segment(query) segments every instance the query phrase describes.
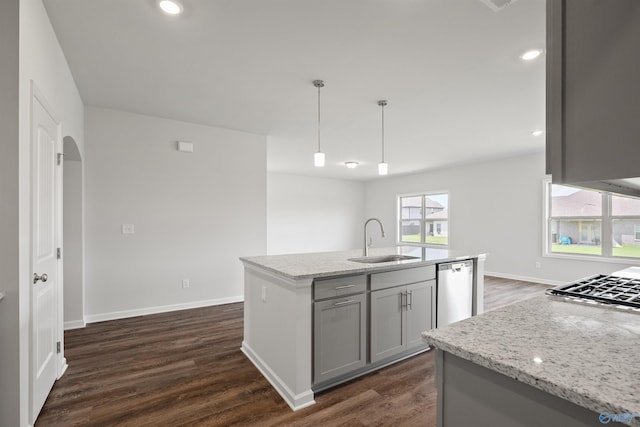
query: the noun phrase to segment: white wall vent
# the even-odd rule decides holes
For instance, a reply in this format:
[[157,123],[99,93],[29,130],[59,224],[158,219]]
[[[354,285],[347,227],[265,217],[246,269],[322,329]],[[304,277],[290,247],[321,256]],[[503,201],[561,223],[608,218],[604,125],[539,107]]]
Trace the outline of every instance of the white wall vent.
[[493,11],[498,12],[518,0],[479,0],[483,3],[493,10]]

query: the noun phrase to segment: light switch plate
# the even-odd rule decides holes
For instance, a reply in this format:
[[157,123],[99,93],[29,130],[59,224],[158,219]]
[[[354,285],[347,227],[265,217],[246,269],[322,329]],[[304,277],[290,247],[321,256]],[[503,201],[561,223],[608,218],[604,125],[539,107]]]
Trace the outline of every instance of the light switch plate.
[[135,232],[134,228],[134,224],[122,224],[122,234],[134,234]]

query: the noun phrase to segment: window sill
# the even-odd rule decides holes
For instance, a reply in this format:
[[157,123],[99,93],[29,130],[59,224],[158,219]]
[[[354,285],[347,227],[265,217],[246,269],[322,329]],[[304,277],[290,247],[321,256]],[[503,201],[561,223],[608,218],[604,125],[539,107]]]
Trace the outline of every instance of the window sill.
[[579,255],[556,253],[544,253],[542,257],[549,258],[593,262],[609,263],[613,264],[634,265],[640,265],[640,258],[611,257],[606,257],[587,255]]
[[425,243],[403,242],[401,241],[396,243],[396,246],[403,246],[422,247],[440,249],[449,249],[449,245],[442,245]]

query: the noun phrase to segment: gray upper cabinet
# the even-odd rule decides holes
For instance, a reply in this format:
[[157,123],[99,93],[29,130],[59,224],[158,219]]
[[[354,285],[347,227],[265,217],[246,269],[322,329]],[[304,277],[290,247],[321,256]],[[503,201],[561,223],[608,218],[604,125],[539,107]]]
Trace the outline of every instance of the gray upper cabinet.
[[547,128],[546,165],[554,183],[568,183],[631,195],[640,195],[639,180],[633,178],[640,177],[640,19],[640,0],[548,0],[547,5]]

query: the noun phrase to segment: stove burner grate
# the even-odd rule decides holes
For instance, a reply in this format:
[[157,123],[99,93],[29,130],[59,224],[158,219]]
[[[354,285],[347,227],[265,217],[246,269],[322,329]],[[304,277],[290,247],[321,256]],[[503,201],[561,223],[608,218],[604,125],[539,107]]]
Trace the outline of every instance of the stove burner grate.
[[636,308],[640,308],[640,280],[615,276],[605,275],[597,275],[555,288],[547,290],[548,294],[568,296],[597,301],[610,304],[615,304],[628,306]]

